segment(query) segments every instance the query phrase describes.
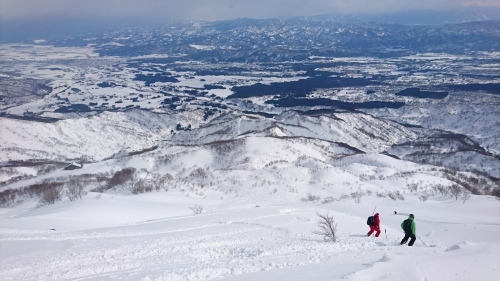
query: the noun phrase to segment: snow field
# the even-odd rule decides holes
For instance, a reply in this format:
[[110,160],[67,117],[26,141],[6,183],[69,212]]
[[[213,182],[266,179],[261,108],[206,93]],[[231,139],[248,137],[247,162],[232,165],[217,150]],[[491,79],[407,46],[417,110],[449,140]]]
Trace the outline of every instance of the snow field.
[[[0,256],[2,260],[0,267],[4,280],[254,280],[496,280],[499,276],[500,232],[499,205],[497,200],[489,197],[474,197],[465,204],[454,200],[420,202],[412,195],[404,201],[393,201],[389,199],[368,198],[359,205],[347,200],[330,204],[297,203],[284,205],[265,203],[257,208],[252,200],[230,196],[223,202],[183,196],[180,192],[171,191],[130,196],[103,194],[98,200],[95,193],[90,193],[81,201],[69,203],[62,202],[43,208],[10,210],[1,214]],[[328,213],[334,217],[338,230],[338,243],[328,242],[313,234],[318,220],[315,212]],[[403,234],[399,226],[409,213],[415,213],[418,239],[414,247],[399,246]],[[366,217],[372,214],[375,204],[381,216],[382,232],[379,238],[367,237]],[[187,207],[195,204],[204,205],[206,212],[195,216]],[[271,203],[273,195],[266,195]],[[392,210],[400,210],[396,216]]]

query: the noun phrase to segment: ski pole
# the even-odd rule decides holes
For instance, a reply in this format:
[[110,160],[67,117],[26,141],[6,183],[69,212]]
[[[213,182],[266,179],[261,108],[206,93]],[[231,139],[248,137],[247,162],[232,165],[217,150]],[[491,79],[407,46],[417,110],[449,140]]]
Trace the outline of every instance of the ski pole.
[[427,247],[429,246],[418,236],[418,237],[423,244]]
[[387,232],[385,228],[386,241],[388,239],[387,236]]
[[373,216],[375,213],[375,211],[377,207],[376,205],[372,214]]

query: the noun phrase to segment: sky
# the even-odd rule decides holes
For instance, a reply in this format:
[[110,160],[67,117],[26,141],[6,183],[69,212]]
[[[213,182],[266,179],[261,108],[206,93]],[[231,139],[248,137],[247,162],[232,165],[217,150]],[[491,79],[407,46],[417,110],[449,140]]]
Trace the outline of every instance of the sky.
[[308,16],[332,13],[341,14],[375,14],[417,10],[445,10],[475,7],[500,7],[500,0],[361,0],[225,0],[0,0],[0,21],[39,21],[59,19],[88,20],[122,20],[126,19],[158,21],[199,20],[223,20],[247,17],[252,18],[289,18],[299,16]]

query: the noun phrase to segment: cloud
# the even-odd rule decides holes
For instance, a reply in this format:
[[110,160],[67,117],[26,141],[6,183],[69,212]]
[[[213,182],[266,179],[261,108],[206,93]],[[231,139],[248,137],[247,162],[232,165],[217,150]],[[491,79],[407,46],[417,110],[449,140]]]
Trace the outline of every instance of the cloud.
[[428,10],[450,9],[468,7],[500,6],[500,0],[358,0],[222,0],[0,0],[0,19],[5,20],[39,20],[55,18],[90,19],[124,19],[129,18],[171,21],[180,20],[220,20],[246,17],[255,18],[286,18],[298,16],[307,16],[330,13],[371,14],[415,10]]

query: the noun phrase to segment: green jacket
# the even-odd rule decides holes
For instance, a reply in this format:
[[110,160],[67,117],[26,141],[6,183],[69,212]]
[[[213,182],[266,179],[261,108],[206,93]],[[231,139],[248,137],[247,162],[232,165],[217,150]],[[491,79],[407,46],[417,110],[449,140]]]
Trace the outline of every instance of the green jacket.
[[[407,218],[411,221],[411,226],[412,234],[414,234],[415,236],[416,232],[416,225],[413,218],[411,217]],[[404,231],[404,220],[401,224],[401,227]]]

